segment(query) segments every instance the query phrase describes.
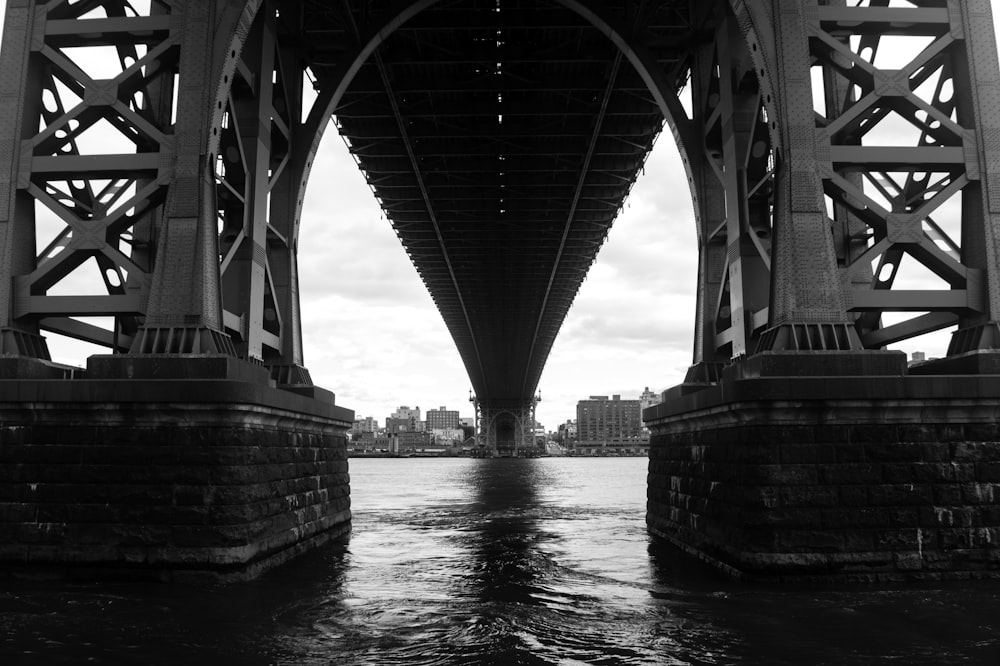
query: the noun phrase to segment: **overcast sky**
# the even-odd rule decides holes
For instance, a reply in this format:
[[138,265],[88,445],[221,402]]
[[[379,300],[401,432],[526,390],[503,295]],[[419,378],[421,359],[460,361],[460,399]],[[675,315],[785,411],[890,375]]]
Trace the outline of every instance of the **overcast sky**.
[[[355,410],[358,416],[375,416],[381,423],[399,405],[418,406],[424,411],[444,405],[471,417],[468,377],[440,315],[344,145],[334,131],[328,131],[314,166],[302,221],[300,255],[305,361],[316,383],[336,392],[338,404]],[[646,385],[657,392],[681,381],[691,359],[697,251],[690,198],[673,138],[665,134],[650,155],[646,167],[582,287],[554,345],[540,383],[539,421],[549,430],[575,415],[576,401],[592,395],[620,394],[624,398],[636,398]],[[80,347],[50,338],[54,358],[64,362],[83,364]],[[909,343],[900,348],[942,354],[949,336],[937,334],[933,339]]]

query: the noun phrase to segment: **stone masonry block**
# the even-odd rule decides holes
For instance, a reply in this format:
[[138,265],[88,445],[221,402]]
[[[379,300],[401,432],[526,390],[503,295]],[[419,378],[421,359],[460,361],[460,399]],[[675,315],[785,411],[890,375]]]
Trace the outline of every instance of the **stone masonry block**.
[[989,442],[957,442],[954,447],[954,460],[958,462],[977,462],[996,461],[1000,462],[1000,444]]
[[930,504],[933,500],[933,493],[930,486],[917,484],[882,484],[869,488],[869,497],[872,504],[876,506],[883,505],[892,505],[897,506]]
[[821,482],[832,485],[853,484],[873,484],[880,483],[883,478],[881,465],[866,463],[838,463],[836,464],[824,465],[819,468]]
[[865,450],[866,460],[874,462],[883,461],[894,463],[917,462],[922,459],[922,448],[920,444],[907,442],[898,442],[888,439],[865,443]]

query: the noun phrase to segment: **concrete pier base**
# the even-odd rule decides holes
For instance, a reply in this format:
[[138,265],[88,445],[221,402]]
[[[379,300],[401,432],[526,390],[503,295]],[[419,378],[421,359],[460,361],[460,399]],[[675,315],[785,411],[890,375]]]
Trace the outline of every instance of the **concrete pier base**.
[[[718,383],[702,390],[668,391],[667,400],[644,414],[651,431],[647,523],[652,532],[737,578],[822,583],[959,579],[1000,576],[1000,375],[952,375],[956,361],[907,370],[902,353],[874,352],[852,355],[800,352],[760,354],[726,369]],[[969,359],[963,364],[992,368],[992,359]]]
[[[0,379],[0,570],[12,575],[137,577],[170,580],[181,578],[246,579],[348,531],[351,517],[345,435],[354,413],[334,404],[333,395],[320,389],[281,390],[269,379],[268,369],[226,357],[175,357],[111,356],[90,358],[85,379]],[[0,363],[26,363],[7,358]]]

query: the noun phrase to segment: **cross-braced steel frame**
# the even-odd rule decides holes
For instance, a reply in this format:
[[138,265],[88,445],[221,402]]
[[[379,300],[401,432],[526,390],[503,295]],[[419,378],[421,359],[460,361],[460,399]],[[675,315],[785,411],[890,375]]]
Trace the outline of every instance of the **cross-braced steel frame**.
[[503,405],[492,402],[486,403],[473,399],[475,412],[477,445],[485,449],[493,456],[515,457],[534,454],[536,413],[537,403],[540,399],[537,396],[528,401]]
[[685,162],[696,217],[699,259],[694,364],[710,379],[720,364],[758,351],[874,349],[954,325],[950,355],[999,346],[1000,81],[989,0],[712,0],[421,0],[414,2],[251,0],[52,0],[7,2],[0,85],[5,124],[0,129],[0,354],[48,359],[43,332],[59,333],[132,354],[225,354],[268,365],[279,383],[305,384],[297,261],[303,198],[315,151],[332,116],[441,311],[484,405],[530,401],[562,320],[665,121]]

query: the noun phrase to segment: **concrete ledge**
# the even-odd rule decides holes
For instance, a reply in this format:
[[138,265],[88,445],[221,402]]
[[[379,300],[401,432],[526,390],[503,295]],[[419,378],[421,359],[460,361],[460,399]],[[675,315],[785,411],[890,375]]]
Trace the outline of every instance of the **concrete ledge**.
[[275,386],[268,368],[226,355],[164,354],[116,354],[91,356],[87,360],[87,379],[170,379],[223,379]]
[[715,406],[758,401],[784,401],[797,402],[820,401],[858,401],[865,403],[872,401],[913,400],[965,400],[986,405],[1000,403],[1000,375],[971,376],[963,375],[927,376],[859,376],[755,377],[723,381],[699,391],[681,395],[671,394],[671,399],[643,411],[643,418],[647,424],[661,419]]
[[16,355],[0,355],[0,378],[21,379],[70,379],[84,376],[84,370],[40,359]]
[[909,375],[932,375],[936,376],[945,375],[1000,375],[1000,351],[992,350],[978,350],[946,358],[936,359],[916,363],[909,368]]
[[907,370],[906,356],[903,352],[883,351],[829,352],[825,351],[770,351],[756,354],[724,367],[720,379],[729,381],[760,377],[799,377],[833,376],[850,377],[903,376]]
[[0,379],[0,404],[21,405],[23,409],[34,410],[44,405],[91,404],[106,404],[108,409],[118,409],[117,405],[126,404],[187,403],[198,404],[225,403],[251,405],[286,410],[330,419],[349,424],[353,421],[354,411],[332,404],[332,394],[325,400],[294,392],[279,389],[271,385],[226,379],[185,380],[181,379],[89,379],[67,380],[18,380]]

